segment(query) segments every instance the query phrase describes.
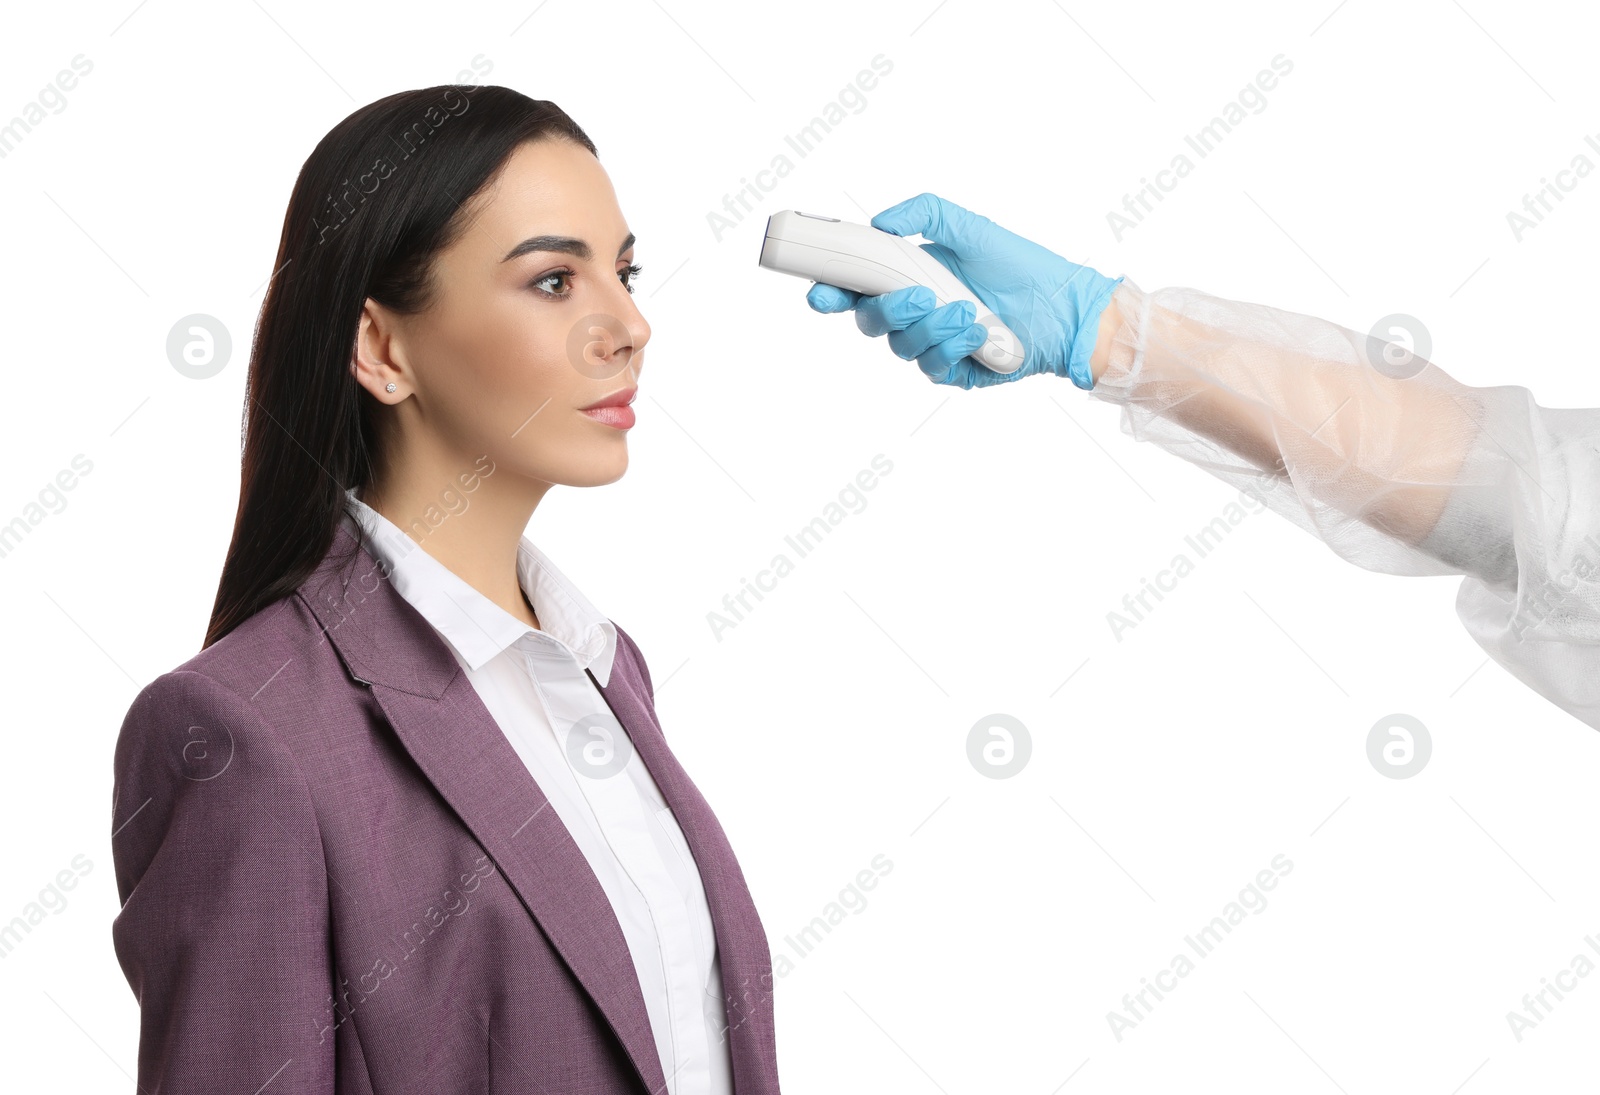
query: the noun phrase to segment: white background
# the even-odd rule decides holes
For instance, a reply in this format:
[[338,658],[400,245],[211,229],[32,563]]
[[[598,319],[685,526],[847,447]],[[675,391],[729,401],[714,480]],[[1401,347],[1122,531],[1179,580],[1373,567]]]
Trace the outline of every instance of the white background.
[[[1364,332],[1381,315],[1405,311],[1427,323],[1436,364],[1471,385],[1524,384],[1547,406],[1595,406],[1593,271],[1600,179],[1589,177],[1518,243],[1505,216],[1600,135],[1593,25],[1576,4],[1504,3],[819,3],[749,6],[692,1],[457,5],[130,1],[9,7],[0,39],[0,120],[20,110],[80,52],[94,70],[2,161],[6,350],[0,522],[11,520],[80,452],[94,468],[0,565],[6,669],[0,925],[21,914],[79,854],[92,865],[67,900],[0,960],[0,1030],[9,1088],[130,1090],[139,1013],[112,952],[111,751],[136,690],[199,650],[234,515],[246,351],[293,179],[316,140],[355,108],[396,90],[451,82],[481,54],[493,82],[559,103],[595,140],[638,243],[639,301],[652,326],[626,477],[607,488],[552,492],[528,532],[645,651],[668,737],[738,849],[773,947],[796,963],[776,984],[780,1069],[786,1091],[1103,1092],[1178,1090],[1401,1092],[1572,1091],[1593,1074],[1600,976],[1589,976],[1518,1042],[1506,1019],[1600,934],[1600,892],[1591,854],[1600,739],[1487,660],[1454,618],[1455,577],[1405,578],[1360,571],[1270,512],[1251,516],[1120,643],[1105,618],[1237,495],[1205,472],[1120,432],[1120,412],[1052,376],[971,392],[936,386],[843,316],[812,313],[802,283],[755,266],[765,215],[788,207],[859,220],[928,189],[1103,272],[1311,313]],[[894,463],[867,500],[720,642],[706,618],[880,453]],[[1253,113],[1120,243],[1106,219],[1281,52],[1295,66]],[[1107,1018],[1281,852],[1294,865],[1267,900],[1119,1042]],[[167,329],[197,311],[229,325],[235,357],[213,380],[186,380],[166,360]],[[1367,760],[1367,731],[1395,711],[1423,720],[1434,754],[1419,775],[1388,779]],[[967,760],[968,731],[996,711],[1023,720],[1033,752],[1019,775],[988,779]],[[809,156],[784,144],[881,53],[894,68]],[[804,958],[786,943],[882,853],[893,870]],[[719,243],[706,216],[785,151],[795,168]]]

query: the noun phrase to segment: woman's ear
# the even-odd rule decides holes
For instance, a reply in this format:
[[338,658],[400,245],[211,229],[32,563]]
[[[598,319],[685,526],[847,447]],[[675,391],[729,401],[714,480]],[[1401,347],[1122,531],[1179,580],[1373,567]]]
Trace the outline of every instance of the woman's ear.
[[395,359],[396,342],[393,316],[383,306],[369,298],[365,302],[358,324],[358,335],[350,366],[351,371],[357,382],[382,403],[397,404],[411,393],[408,373]]

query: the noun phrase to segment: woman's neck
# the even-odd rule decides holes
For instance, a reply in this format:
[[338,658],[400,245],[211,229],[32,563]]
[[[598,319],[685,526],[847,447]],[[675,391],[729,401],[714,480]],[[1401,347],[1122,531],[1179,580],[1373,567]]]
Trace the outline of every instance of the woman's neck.
[[[518,550],[534,507],[549,485],[513,494],[509,480],[494,484],[486,477],[475,477],[476,488],[469,492],[454,484],[454,478],[424,475],[375,483],[357,493],[363,502],[391,522],[443,566],[503,610],[532,627],[540,628],[536,613],[518,579]],[[432,491],[417,484],[440,481],[453,483],[442,491]]]

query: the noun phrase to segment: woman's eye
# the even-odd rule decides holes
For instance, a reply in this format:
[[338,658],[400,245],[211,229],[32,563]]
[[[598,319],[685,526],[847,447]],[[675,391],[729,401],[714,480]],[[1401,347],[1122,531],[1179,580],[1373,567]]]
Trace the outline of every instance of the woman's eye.
[[[566,285],[574,275],[570,270],[562,269],[548,273],[530,283],[530,287],[543,296],[554,300],[569,295],[571,291],[570,284],[558,292],[543,287],[550,283],[561,279]],[[630,264],[618,272],[619,278],[631,294],[635,289],[633,281],[642,271],[642,265]]]
[[560,292],[553,292],[540,287],[556,279],[568,279],[572,276],[571,271],[559,270],[547,274],[532,282],[531,286],[546,297],[561,297],[570,292],[570,287]]

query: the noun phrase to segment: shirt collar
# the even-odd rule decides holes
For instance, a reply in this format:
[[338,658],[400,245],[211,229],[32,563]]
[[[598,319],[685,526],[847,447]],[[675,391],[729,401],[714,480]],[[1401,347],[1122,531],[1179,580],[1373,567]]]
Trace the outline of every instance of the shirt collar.
[[569,651],[581,667],[589,668],[602,685],[607,684],[616,649],[616,628],[525,535],[519,542],[517,562],[518,581],[538,616],[542,631],[523,622],[488,599],[428,553],[416,541],[358,497],[350,488],[343,523],[354,533],[365,532],[369,549],[387,569],[392,586],[454,649],[460,659],[474,671],[527,635],[556,640]]

